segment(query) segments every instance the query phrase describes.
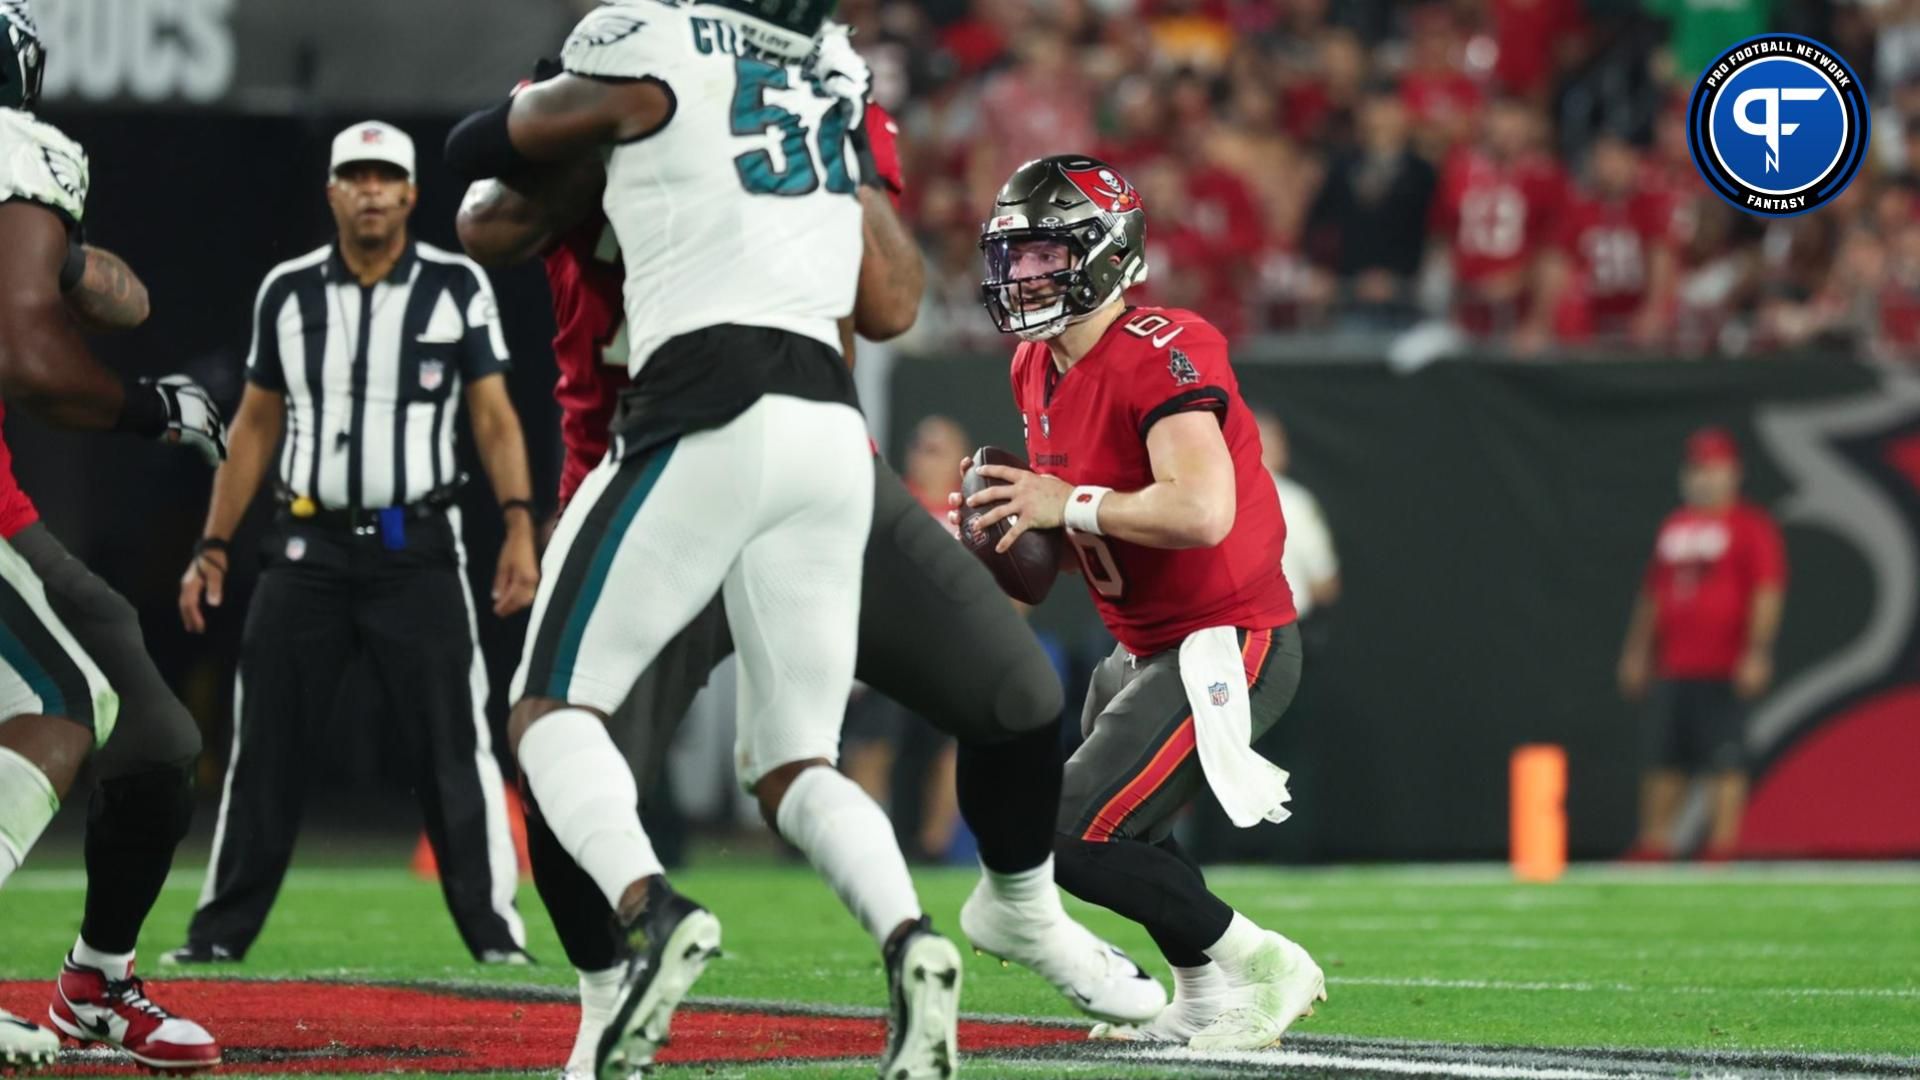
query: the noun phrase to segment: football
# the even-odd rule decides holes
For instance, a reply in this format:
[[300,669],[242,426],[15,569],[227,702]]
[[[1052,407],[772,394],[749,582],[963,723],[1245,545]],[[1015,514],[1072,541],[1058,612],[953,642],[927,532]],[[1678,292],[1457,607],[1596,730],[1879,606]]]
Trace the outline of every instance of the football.
[[1004,519],[976,533],[972,521],[992,507],[970,507],[963,500],[996,483],[978,472],[982,464],[1028,468],[1024,458],[996,447],[984,446],[973,452],[974,467],[966,471],[961,483],[960,534],[962,542],[989,569],[1004,592],[1029,606],[1044,601],[1059,573],[1065,535],[1060,528],[1028,530],[1006,552],[1001,554],[994,549],[1012,526]]

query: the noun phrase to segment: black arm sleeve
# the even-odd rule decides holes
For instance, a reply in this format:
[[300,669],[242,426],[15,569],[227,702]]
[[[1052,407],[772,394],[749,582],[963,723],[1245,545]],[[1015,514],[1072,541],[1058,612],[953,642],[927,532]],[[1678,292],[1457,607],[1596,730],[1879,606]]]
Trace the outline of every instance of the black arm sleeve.
[[507,175],[532,163],[512,143],[508,123],[513,99],[508,99],[492,107],[470,114],[451,130],[445,145],[444,155],[447,166],[457,179],[464,183]]

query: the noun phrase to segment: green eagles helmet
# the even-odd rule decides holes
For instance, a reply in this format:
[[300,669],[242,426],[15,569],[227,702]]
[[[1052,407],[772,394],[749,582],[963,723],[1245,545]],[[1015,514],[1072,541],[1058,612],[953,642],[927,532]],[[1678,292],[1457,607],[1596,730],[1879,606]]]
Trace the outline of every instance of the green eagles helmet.
[[[1146,217],[1141,196],[1114,168],[1094,158],[1079,155],[1060,155],[1030,161],[1016,170],[997,195],[993,215],[983,227],[980,245],[987,263],[981,298],[1000,331],[1033,341],[1049,339],[1117,299],[1124,290],[1148,279],[1145,251]],[[1064,245],[1062,268],[1019,276],[1018,256],[1031,251],[1034,244]]]
[[821,28],[834,13],[839,0],[701,0],[701,6],[727,9],[738,16],[729,21],[738,28],[748,44],[758,50],[789,61],[803,60],[811,53]]
[[29,110],[40,94],[46,53],[31,15],[28,0],[0,0],[0,57],[0,107]]

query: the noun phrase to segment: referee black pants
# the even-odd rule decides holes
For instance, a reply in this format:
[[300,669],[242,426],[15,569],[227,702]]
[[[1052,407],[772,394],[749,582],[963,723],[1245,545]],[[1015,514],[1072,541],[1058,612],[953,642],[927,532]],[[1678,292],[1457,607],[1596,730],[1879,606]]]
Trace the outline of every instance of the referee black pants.
[[206,880],[187,943],[243,956],[260,932],[283,880],[299,827],[307,781],[330,722],[337,690],[356,652],[368,658],[396,723],[439,867],[445,898],[465,944],[478,960],[521,948],[525,934],[514,902],[517,874],[502,785],[485,717],[487,684],[455,511],[407,523],[404,548],[388,551],[379,538],[286,521],[265,541],[265,566],[248,612],[236,682],[233,743]]

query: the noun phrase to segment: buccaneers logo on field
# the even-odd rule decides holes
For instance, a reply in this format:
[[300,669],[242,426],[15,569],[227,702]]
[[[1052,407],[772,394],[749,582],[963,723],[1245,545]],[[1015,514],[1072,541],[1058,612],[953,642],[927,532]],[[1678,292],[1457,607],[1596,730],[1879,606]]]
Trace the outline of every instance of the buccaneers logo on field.
[[1143,202],[1137,191],[1121,176],[1107,166],[1089,165],[1083,168],[1069,168],[1062,171],[1079,191],[1103,211],[1109,213],[1123,213],[1143,209]]

